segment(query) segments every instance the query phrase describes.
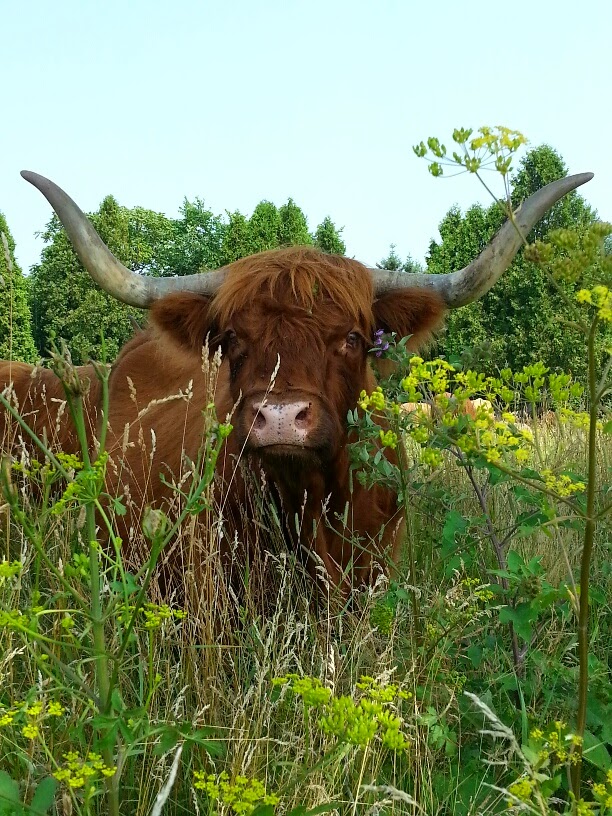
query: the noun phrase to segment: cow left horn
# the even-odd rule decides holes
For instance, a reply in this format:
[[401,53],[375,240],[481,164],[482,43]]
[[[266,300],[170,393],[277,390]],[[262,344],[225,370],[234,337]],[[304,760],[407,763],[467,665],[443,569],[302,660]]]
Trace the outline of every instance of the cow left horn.
[[187,291],[212,295],[219,287],[225,275],[224,269],[204,274],[170,278],[154,278],[137,274],[126,267],[114,256],[99,236],[88,219],[76,204],[60,187],[41,175],[28,171],[21,171],[22,177],[35,186],[47,199],[57,214],[80,260],[89,274],[105,291],[118,300],[132,306],[143,308],[149,307],[152,303],[170,292]]
[[475,260],[463,269],[445,274],[413,274],[377,269],[371,270],[376,293],[380,294],[412,287],[430,287],[438,291],[450,309],[466,305],[480,298],[489,290],[508,267],[523,244],[523,239],[554,204],[565,195],[593,178],[593,173],[583,173],[560,179],[547,185],[526,199],[514,213],[515,224],[509,219]]

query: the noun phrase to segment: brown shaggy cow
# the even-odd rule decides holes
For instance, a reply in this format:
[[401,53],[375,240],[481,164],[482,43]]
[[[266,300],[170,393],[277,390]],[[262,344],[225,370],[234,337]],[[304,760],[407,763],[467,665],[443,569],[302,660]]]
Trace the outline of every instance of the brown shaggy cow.
[[[380,485],[367,490],[350,479],[346,417],[363,389],[370,392],[377,384],[367,355],[376,329],[412,336],[412,348],[424,342],[440,324],[445,310],[471,302],[490,288],[520,248],[521,240],[513,224],[506,224],[480,256],[465,269],[446,275],[407,275],[371,269],[352,259],[324,254],[310,247],[274,250],[237,261],[225,269],[178,279],[147,279],[130,272],[113,257],[74,202],[55,184],[33,173],[24,174],[52,203],[86,269],[102,286],[124,302],[150,309],[150,326],[126,344],[112,368],[110,380],[109,492],[129,488],[135,507],[169,502],[173,491],[159,479],[160,472],[178,478],[187,457],[195,459],[202,435],[201,410],[211,399],[201,369],[202,346],[208,336],[211,350],[221,347],[223,356],[214,402],[220,420],[233,410],[234,429],[217,464],[218,487],[227,520],[226,537],[249,534],[238,527],[248,490],[241,465],[265,478],[282,505],[291,546],[319,555],[333,584],[344,584],[348,571],[354,584],[368,580],[374,566],[398,555],[400,518],[395,494]],[[76,443],[67,413],[61,414],[62,392],[53,373],[17,363],[0,363],[0,388],[11,382],[22,410],[37,432],[56,433],[63,450],[75,451]],[[518,211],[515,219],[525,234],[563,194],[591,178],[585,174],[558,181],[533,195]],[[91,366],[79,370],[91,383],[88,399],[91,434],[95,435],[100,389]],[[296,513],[301,518],[300,533],[295,532]],[[140,522],[136,511],[128,523]]]

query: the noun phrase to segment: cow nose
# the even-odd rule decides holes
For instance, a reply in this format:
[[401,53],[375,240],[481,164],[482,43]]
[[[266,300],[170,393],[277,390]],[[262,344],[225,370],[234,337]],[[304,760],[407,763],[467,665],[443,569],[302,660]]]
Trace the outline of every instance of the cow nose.
[[306,401],[298,401],[289,403],[278,403],[270,402],[253,404],[253,417],[251,433],[252,441],[261,446],[278,444],[297,445],[304,445],[313,422],[313,413],[311,403]]

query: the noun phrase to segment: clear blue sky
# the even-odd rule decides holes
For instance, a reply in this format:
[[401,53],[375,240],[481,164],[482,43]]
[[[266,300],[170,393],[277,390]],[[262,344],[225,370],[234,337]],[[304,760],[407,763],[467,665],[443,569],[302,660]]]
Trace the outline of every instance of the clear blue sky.
[[214,212],[238,209],[248,215],[262,198],[282,205],[290,196],[306,211],[311,229],[328,214],[343,230],[348,253],[370,264],[380,260],[394,241],[400,254],[422,259],[442,217],[454,202],[464,207],[487,198],[474,178],[433,179],[411,146],[432,134],[449,142],[453,127],[503,124],[526,133],[532,146],[547,142],[559,150],[571,172],[593,171],[596,177],[582,192],[603,219],[612,220],[612,56],[612,7],[610,0],[481,2],[411,2],[407,0],[176,0],[162,3],[157,0],[25,0],[3,4],[1,15],[0,75],[2,79],[0,143],[0,205],[17,243],[17,257],[25,271],[37,260],[43,243],[33,235],[49,220],[51,210],[39,193],[19,177],[20,169],[32,169],[57,181],[86,211],[95,209],[109,192],[126,206],[140,205],[175,216],[184,197],[202,197]]

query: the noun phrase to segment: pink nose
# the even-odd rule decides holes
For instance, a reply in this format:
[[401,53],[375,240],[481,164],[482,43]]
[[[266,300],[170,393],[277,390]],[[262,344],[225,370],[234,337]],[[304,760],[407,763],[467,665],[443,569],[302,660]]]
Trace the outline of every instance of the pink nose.
[[288,403],[254,403],[252,407],[254,417],[250,434],[252,442],[259,446],[276,445],[304,445],[312,424],[312,408],[311,403],[303,401]]

